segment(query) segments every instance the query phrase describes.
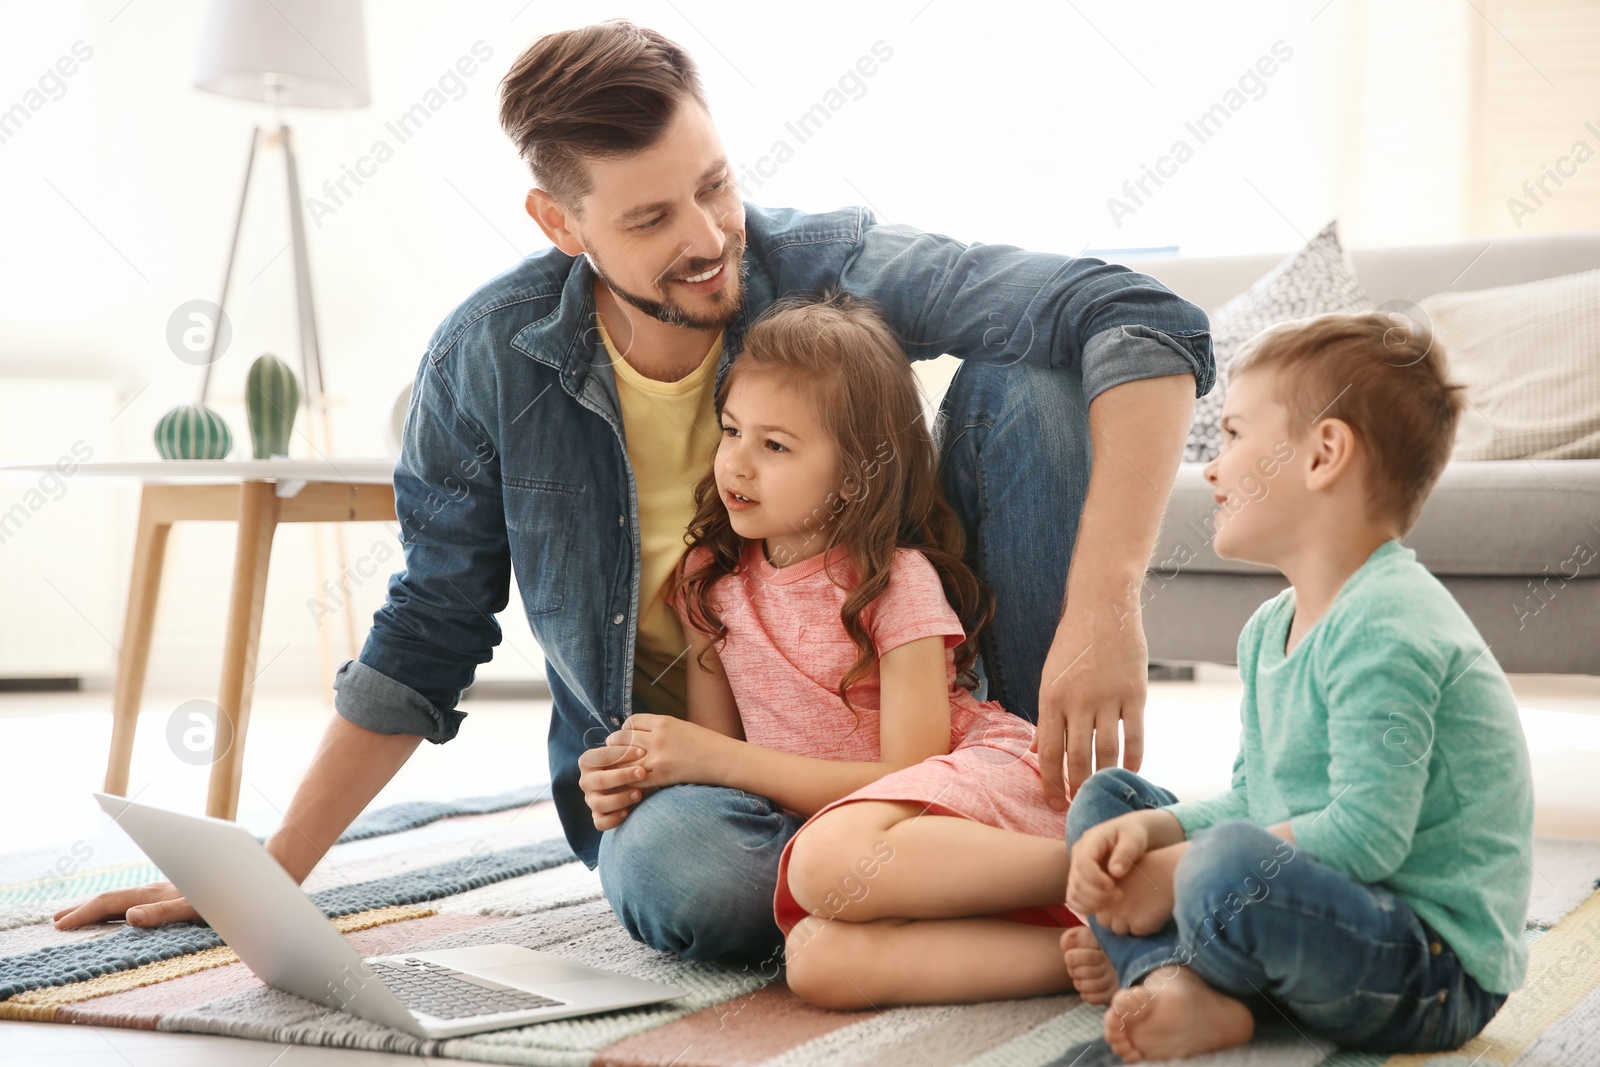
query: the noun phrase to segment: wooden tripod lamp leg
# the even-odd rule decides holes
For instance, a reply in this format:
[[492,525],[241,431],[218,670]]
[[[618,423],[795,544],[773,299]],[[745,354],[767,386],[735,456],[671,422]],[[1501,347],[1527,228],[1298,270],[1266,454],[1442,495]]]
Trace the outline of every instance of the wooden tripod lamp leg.
[[112,734],[104,787],[105,793],[126,796],[133,747],[151,646],[154,620],[171,521],[162,521],[161,514],[153,499],[152,487],[147,485],[142,491],[136,543],[115,685]]
[[230,820],[236,818],[246,735],[253,690],[272,539],[278,522],[280,502],[271,481],[246,481],[240,487],[237,548],[219,699],[214,751],[221,754],[212,764],[206,814]]

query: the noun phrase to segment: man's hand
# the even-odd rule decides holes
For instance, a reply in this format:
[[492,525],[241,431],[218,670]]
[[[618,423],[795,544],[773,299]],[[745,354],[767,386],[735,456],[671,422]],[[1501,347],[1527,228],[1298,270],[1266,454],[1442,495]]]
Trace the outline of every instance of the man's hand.
[[88,900],[59,910],[53,917],[55,929],[68,930],[110,919],[125,919],[128,925],[139,927],[156,927],[170,922],[185,921],[200,922],[201,918],[170,882],[162,881],[138,887],[103,892]]
[[1066,902],[1069,908],[1081,914],[1098,913],[1114,907],[1124,898],[1121,882],[1150,849],[1150,833],[1142,812],[1131,812],[1088,828],[1071,847]]
[[642,749],[624,744],[611,744],[588,749],[581,753],[578,760],[580,769],[579,784],[584,794],[586,804],[590,807],[595,827],[603,832],[621,823],[633,806],[641,799],[646,772],[640,761],[644,754]]
[[[302,883],[342,833],[414,752],[423,739],[417,735],[376,733],[333,712],[308,772],[298,787],[281,824],[264,847],[296,883]],[[157,882],[140,887],[104,892],[83,903],[62,909],[54,915],[56,929],[70,929],[116,917],[125,917],[130,926],[153,927],[175,921],[201,921],[197,913],[170,882]]]
[[[1090,774],[1091,747],[1101,768],[1115,766],[1119,745],[1116,725],[1121,721],[1126,745],[1122,766],[1135,772],[1142,764],[1148,652],[1141,620],[1142,592],[1165,506],[1177,473],[1194,407],[1195,376],[1186,372],[1124,382],[1099,393],[1088,407],[1092,468],[1074,542],[1065,591],[1065,608],[1040,680],[1037,742],[1045,800],[1058,809],[1065,804],[1061,767],[1065,748],[1067,786],[1072,794]],[[1131,343],[1141,349],[1154,342]]]
[[644,751],[639,763],[644,767],[646,781],[652,787],[691,783],[719,784],[715,773],[729,761],[731,746],[743,744],[721,733],[674,716],[657,714],[635,714],[629,716],[618,730],[607,738],[607,745],[627,745]]
[[[1116,766],[1119,748],[1118,723],[1122,724],[1126,744],[1123,766],[1136,772],[1142,763],[1145,700],[1147,695],[1148,655],[1136,590],[1107,586],[1098,591],[1087,591],[1070,599],[1045,662],[1039,693],[1038,727],[1033,746],[1039,757],[1045,799],[1058,811],[1091,774],[1091,744],[1095,770]],[[1063,749],[1065,753],[1067,791],[1062,791]]]

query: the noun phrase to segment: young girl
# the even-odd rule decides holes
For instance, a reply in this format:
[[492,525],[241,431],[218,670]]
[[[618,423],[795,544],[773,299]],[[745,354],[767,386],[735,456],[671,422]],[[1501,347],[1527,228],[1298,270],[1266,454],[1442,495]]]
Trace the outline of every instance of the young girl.
[[[697,511],[675,582],[674,603],[689,642],[688,717],[633,715],[616,740],[642,749],[647,788],[695,781],[760,793],[807,820],[782,854],[775,903],[791,990],[817,1005],[844,1009],[911,1003],[979,1001],[1068,991],[1111,994],[1116,975],[1063,902],[1067,875],[1066,814],[1045,805],[1031,723],[969,693],[978,631],[992,615],[992,598],[962,561],[962,526],[937,489],[937,462],[911,369],[892,331],[868,306],[838,295],[819,302],[782,301],[755,323],[715,398],[723,433],[712,469],[696,488]],[[1084,933],[1084,950],[1062,957],[1065,927]]]

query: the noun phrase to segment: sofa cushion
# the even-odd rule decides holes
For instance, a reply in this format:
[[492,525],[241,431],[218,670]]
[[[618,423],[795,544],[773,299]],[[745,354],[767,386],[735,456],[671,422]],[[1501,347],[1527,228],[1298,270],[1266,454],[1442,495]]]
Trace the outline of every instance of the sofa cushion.
[[1600,458],[1600,269],[1487,290],[1438,293],[1419,302],[1445,352],[1453,377],[1467,386],[1468,407],[1463,411],[1452,459],[1491,460]]
[[[1563,580],[1600,578],[1600,460],[1451,462],[1446,468],[1404,544],[1418,552],[1418,560],[1436,575],[1524,577],[1541,580],[1553,574]],[[1273,570],[1256,564],[1219,558],[1212,549],[1214,504],[1213,490],[1203,477],[1204,464],[1181,464],[1150,565],[1152,577],[1170,579],[1184,573],[1276,574]]]
[[1184,455],[1185,462],[1208,462],[1218,454],[1221,444],[1220,420],[1228,381],[1228,364],[1243,343],[1276,323],[1332,312],[1363,312],[1373,308],[1348,264],[1333,221],[1299,250],[1289,256],[1244,291],[1211,314],[1211,333],[1218,378],[1212,390],[1197,401]]

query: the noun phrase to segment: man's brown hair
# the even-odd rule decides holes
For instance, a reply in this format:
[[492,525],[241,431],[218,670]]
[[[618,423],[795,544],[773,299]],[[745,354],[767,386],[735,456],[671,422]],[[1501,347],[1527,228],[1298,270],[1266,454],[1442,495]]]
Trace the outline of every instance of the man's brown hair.
[[1279,324],[1250,339],[1229,365],[1229,377],[1256,370],[1272,370],[1275,398],[1287,408],[1290,432],[1298,436],[1324,418],[1337,418],[1349,425],[1367,456],[1368,516],[1394,520],[1402,537],[1414,527],[1427,497],[1450,458],[1464,401],[1464,385],[1449,380],[1446,355],[1428,327],[1403,315],[1371,312],[1356,314],[1331,314]]
[[594,187],[585,160],[621,158],[655,145],[685,98],[708,108],[696,64],[686,51],[662,35],[625,19],[612,19],[594,25],[542,36],[520,55],[501,82],[500,124],[530,168],[536,184],[567,209],[579,214],[581,201]]

